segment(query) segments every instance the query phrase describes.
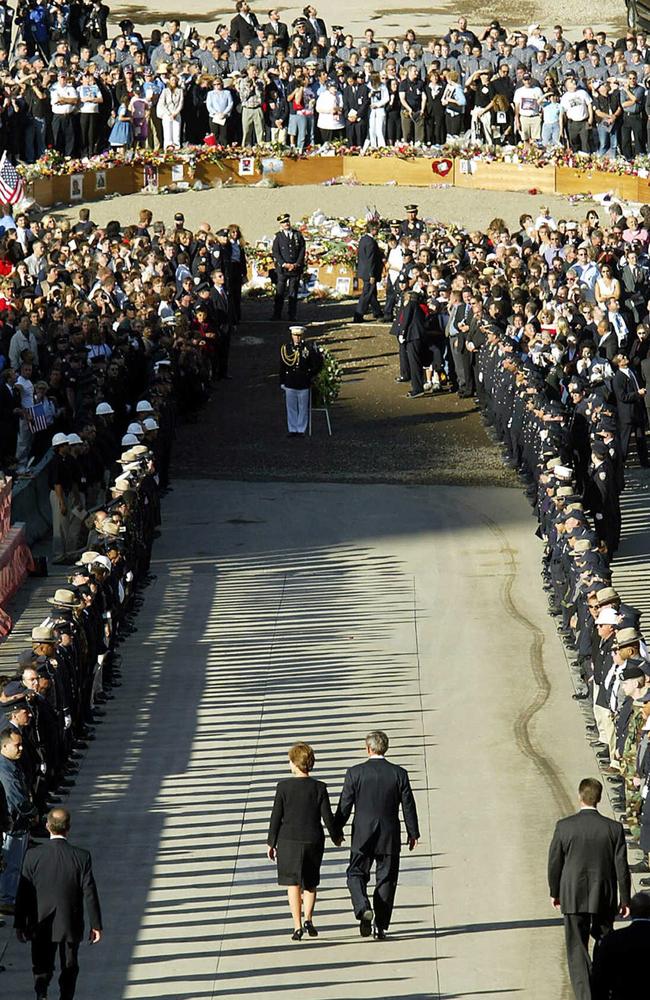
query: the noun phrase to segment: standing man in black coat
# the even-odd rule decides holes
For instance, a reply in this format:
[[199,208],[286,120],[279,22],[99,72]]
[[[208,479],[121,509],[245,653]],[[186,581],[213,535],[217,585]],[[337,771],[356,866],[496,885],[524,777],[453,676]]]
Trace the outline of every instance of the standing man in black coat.
[[289,47],[290,41],[287,23],[281,22],[279,12],[275,7],[268,12],[269,21],[263,26],[264,36],[272,35],[277,46],[283,50],[285,50]]
[[277,278],[274,306],[273,320],[281,319],[285,295],[288,297],[288,317],[291,322],[296,319],[298,293],[302,272],[304,268],[306,248],[304,239],[301,233],[292,227],[289,213],[278,215],[277,220],[281,225],[281,229],[275,236],[272,247],[272,255],[276,266]]
[[613,932],[602,939],[595,951],[592,975],[592,1000],[628,1000],[636,996],[642,996],[647,987],[647,965],[645,959],[650,949],[650,893],[640,892],[633,896],[630,905],[631,924]]
[[619,429],[622,458],[626,462],[631,436],[635,436],[640,466],[648,468],[650,464],[645,436],[646,424],[645,401],[646,389],[641,387],[636,376],[630,367],[627,355],[620,353],[612,359],[617,369],[611,381],[616,400],[619,422]]
[[[388,736],[382,731],[373,731],[366,736],[367,761],[347,770],[335,818],[335,826],[342,830],[354,809],[350,862],[347,871],[347,882],[355,915],[360,922],[360,935],[369,938],[374,927],[376,938],[384,940],[390,924],[398,878],[401,846],[400,804],[407,833],[407,841],[410,852],[415,848],[420,836],[416,806],[406,770],[385,760],[389,744]],[[373,861],[375,865],[375,888],[372,908],[366,892]]]
[[370,110],[370,91],[365,82],[364,72],[352,72],[348,75],[347,84],[343,91],[343,110],[345,121],[345,128],[348,144],[352,146],[363,147],[368,133],[368,129]]
[[407,398],[418,398],[424,394],[424,383],[423,370],[425,366],[425,348],[428,339],[425,316],[418,293],[412,291],[407,295],[403,331],[399,339],[405,344],[411,383],[411,390],[406,394]]
[[240,51],[248,44],[256,45],[259,40],[258,32],[260,31],[260,26],[257,18],[250,8],[249,4],[244,0],[239,0],[236,4],[237,15],[232,19],[230,26],[230,38],[238,42]]
[[378,225],[371,221],[367,227],[367,232],[361,238],[358,246],[357,277],[363,281],[362,293],[358,301],[354,316],[354,323],[363,322],[365,314],[371,310],[375,319],[383,319],[383,314],[377,296],[377,286],[382,277],[384,256],[382,251],[377,241]]
[[15,927],[20,941],[31,940],[34,981],[37,1000],[45,1000],[54,969],[57,950],[60,963],[59,987],[61,1000],[73,1000],[78,974],[78,948],[84,937],[84,903],[90,925],[89,942],[94,945],[102,939],[102,920],[97,890],[92,871],[91,857],[88,851],[71,845],[67,840],[71,823],[70,813],[61,807],[49,811],[46,827],[50,835],[50,840],[30,849],[25,856],[16,902]]
[[626,917],[629,913],[631,881],[626,852],[625,834],[621,824],[601,815],[597,808],[602,796],[602,784],[595,779],[585,778],[579,784],[579,812],[558,822],[549,850],[548,879],[552,903],[564,916],[566,948],[570,978],[577,1000],[591,1000],[591,962],[588,948],[590,935],[598,943],[603,936],[611,931],[616,913]]

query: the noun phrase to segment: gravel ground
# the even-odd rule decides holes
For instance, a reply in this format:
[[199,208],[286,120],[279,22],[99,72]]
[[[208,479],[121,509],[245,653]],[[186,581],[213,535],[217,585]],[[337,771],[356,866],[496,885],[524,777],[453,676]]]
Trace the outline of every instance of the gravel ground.
[[472,400],[459,400],[454,393],[410,400],[405,397],[409,386],[393,382],[398,370],[394,339],[384,324],[351,325],[352,302],[316,303],[301,305],[300,320],[309,324],[309,334],[335,353],[345,371],[340,397],[330,412],[334,434],[328,437],[324,413],[315,413],[312,439],[287,439],[283,396],[277,378],[279,345],[287,334],[287,324],[269,323],[270,300],[258,300],[244,305],[249,321],[242,324],[232,349],[231,380],[217,383],[212,398],[196,423],[181,424],[174,460],[176,476],[236,479],[288,479],[294,481],[330,481],[517,486],[516,477],[502,465],[499,452],[485,434]]

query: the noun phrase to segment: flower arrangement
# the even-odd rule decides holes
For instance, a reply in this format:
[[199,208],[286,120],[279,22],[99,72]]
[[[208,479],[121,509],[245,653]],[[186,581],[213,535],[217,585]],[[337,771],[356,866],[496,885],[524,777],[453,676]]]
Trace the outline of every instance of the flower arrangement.
[[342,378],[342,370],[335,356],[325,347],[320,348],[323,359],[323,365],[312,386],[312,404],[317,407],[330,407],[335,401],[339,395]]

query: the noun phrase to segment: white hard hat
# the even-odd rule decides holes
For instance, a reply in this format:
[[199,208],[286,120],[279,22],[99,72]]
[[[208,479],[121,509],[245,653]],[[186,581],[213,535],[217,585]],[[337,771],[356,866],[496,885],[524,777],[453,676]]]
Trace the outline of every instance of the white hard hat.
[[153,418],[146,418],[143,422],[143,426],[146,432],[147,431],[159,430],[159,425],[157,421]]
[[138,422],[133,422],[128,425],[127,430],[127,434],[130,434],[138,436],[142,436],[144,432],[142,427]]
[[139,440],[137,436],[131,433],[126,433],[123,437],[121,441],[121,446],[127,447],[138,444]]
[[100,402],[96,407],[95,414],[99,416],[102,415],[109,415],[114,414],[114,411],[110,404],[106,402]]
[[103,555],[97,555],[97,557],[93,560],[93,564],[97,564],[101,566],[110,571],[112,568],[112,564],[110,560],[107,556]]
[[58,431],[53,437],[52,442],[52,447],[54,448],[68,443],[68,436]]
[[74,445],[83,444],[83,442],[79,435],[75,433],[72,433],[67,436],[67,443],[70,445]]
[[154,413],[153,408],[150,402],[146,400],[141,400],[143,401],[138,402],[136,408],[136,413]]

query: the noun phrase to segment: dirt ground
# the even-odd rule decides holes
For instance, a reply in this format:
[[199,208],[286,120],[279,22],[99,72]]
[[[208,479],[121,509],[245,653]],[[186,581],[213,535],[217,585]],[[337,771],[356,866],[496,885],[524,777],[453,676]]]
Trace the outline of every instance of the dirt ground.
[[308,335],[334,352],[345,372],[339,398],[330,411],[333,434],[328,436],[325,413],[314,412],[312,438],[287,438],[284,399],[278,379],[279,346],[288,335],[288,323],[270,323],[271,299],[244,303],[245,317],[232,346],[231,380],[218,382],[197,423],[181,423],[175,449],[175,476],[240,479],[285,479],[289,480],[486,485],[516,485],[516,479],[501,463],[499,452],[484,432],[472,400],[459,400],[454,393],[407,400],[408,385],[393,382],[398,372],[396,344],[386,324],[350,324],[353,301],[306,303],[299,306],[299,320],[308,324]]

